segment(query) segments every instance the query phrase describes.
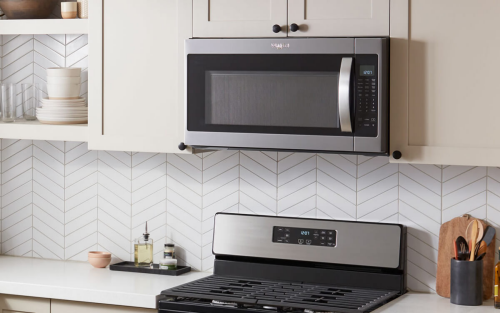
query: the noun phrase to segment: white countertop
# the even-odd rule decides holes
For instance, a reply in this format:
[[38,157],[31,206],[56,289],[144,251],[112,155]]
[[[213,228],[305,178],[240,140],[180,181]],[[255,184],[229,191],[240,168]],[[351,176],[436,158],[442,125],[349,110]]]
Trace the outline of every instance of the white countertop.
[[441,297],[436,294],[432,294],[416,293],[410,292],[396,299],[376,310],[372,313],[450,313],[470,313],[491,312],[494,310],[493,305],[493,299],[483,302],[483,306],[462,306],[451,304],[450,299]]
[[[158,296],[161,291],[201,278],[211,275],[211,273],[203,272],[192,272],[179,276],[170,276],[112,271],[108,269],[96,269],[86,262],[62,261],[4,256],[0,256],[0,294],[7,294],[75,301],[148,308],[156,308]],[[459,306],[450,304],[449,299],[443,298],[435,294],[423,294],[410,292],[374,311],[374,313],[429,313],[438,312],[461,313],[473,313],[486,312],[493,309],[493,300],[488,300],[483,305],[477,307]]]
[[0,294],[7,294],[55,299],[147,308],[156,308],[158,295],[164,290],[204,277],[211,275],[211,273],[201,272],[191,272],[178,276],[172,276],[136,273],[112,271],[107,268],[103,269],[97,269],[85,262],[47,260],[43,259],[0,256]]

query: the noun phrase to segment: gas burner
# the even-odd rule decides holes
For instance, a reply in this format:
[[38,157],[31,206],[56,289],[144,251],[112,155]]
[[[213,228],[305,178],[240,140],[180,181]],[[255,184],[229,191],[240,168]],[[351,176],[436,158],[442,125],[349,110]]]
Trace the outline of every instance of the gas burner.
[[236,307],[239,305],[235,302],[228,302],[216,300],[212,300],[211,304],[217,306],[225,306],[232,307]]

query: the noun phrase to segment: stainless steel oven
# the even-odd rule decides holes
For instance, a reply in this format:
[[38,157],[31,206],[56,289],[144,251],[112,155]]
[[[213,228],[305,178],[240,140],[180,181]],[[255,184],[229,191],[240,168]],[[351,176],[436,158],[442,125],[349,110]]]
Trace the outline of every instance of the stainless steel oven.
[[185,142],[180,145],[181,150],[185,145],[203,149],[259,149],[371,154],[388,154],[388,88],[389,40],[385,38],[312,38],[285,39],[191,39],[186,41],[186,123]]

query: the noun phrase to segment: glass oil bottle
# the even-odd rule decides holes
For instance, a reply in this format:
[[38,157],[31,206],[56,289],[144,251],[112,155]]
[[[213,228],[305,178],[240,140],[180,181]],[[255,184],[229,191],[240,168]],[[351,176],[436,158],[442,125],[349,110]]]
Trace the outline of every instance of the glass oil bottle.
[[147,225],[146,221],[145,233],[139,238],[135,239],[134,248],[134,263],[136,267],[151,267],[153,263],[153,240],[148,232]]

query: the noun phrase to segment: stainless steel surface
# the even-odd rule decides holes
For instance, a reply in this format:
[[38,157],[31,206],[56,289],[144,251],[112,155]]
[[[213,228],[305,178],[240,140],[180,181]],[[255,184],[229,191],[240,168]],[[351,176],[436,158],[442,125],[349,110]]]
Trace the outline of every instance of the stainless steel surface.
[[378,123],[377,127],[378,133],[377,137],[354,137],[354,152],[370,152],[375,153],[386,152],[388,145],[388,130],[389,118],[388,114],[389,110],[388,95],[389,78],[388,80],[389,71],[388,67],[389,61],[388,52],[388,38],[355,38],[355,54],[378,54]]
[[[378,267],[391,268],[398,268],[400,264],[401,229],[399,225],[391,224],[383,224],[292,218],[226,214],[218,213],[215,217],[213,248],[213,253],[217,255],[228,255],[305,261]],[[337,230],[337,248],[277,243],[272,243],[273,226],[296,227],[304,228]]]
[[353,58],[351,57],[344,57],[342,59],[339,77],[338,84],[338,103],[340,122],[340,127],[342,132],[347,132],[352,133],[351,117],[350,112],[350,105],[351,101],[350,96],[350,87]]
[[332,150],[348,152],[353,151],[353,144],[354,140],[352,136],[320,136],[269,134],[247,133],[230,133],[208,132],[194,132],[186,131],[185,136],[185,141],[187,145],[194,146],[205,146],[213,148],[218,147],[252,148],[273,149],[312,150],[310,151],[325,150]]
[[[279,134],[264,134],[193,132],[186,130],[185,135],[185,144],[192,146],[209,146],[217,149],[226,147],[301,150],[355,152],[363,152],[376,153],[385,152],[388,142],[388,39],[382,38],[278,38],[274,39],[192,39],[186,40],[185,47],[186,58],[185,67],[185,89],[187,93],[187,54],[194,54],[297,54],[379,54],[378,99],[379,103],[378,112],[378,137],[372,137],[287,135]],[[187,97],[185,97],[185,117],[187,120]]]
[[185,45],[185,55],[192,54],[290,54],[354,54],[354,38],[326,38],[322,39],[318,38],[277,38],[275,39],[187,39]]

